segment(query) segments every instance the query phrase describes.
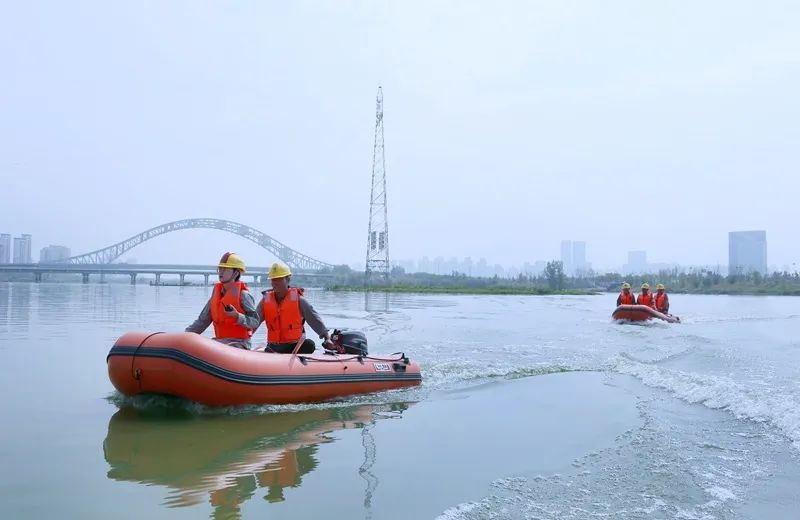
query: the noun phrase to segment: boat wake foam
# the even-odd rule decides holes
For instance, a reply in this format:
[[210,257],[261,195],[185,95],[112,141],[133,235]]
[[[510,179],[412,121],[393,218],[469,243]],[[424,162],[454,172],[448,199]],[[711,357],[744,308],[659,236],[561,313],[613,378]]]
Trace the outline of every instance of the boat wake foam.
[[800,451],[800,404],[795,396],[779,392],[767,387],[750,388],[726,378],[683,372],[636,361],[629,357],[620,355],[614,371],[635,377],[648,386],[665,390],[686,402],[701,404],[712,409],[719,409],[728,411],[738,418],[771,425],[791,440],[794,447]]

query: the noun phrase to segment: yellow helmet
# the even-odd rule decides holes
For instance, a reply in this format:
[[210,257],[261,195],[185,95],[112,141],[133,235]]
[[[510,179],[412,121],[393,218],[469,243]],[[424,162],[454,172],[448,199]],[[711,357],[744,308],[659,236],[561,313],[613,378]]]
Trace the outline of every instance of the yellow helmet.
[[624,282],[622,285],[622,288],[625,289],[630,289],[631,287],[629,283],[628,282]]
[[641,287],[641,289],[650,289],[650,287],[648,283],[643,283]]
[[659,283],[656,287],[657,290],[664,290],[665,288],[664,284]]
[[221,258],[218,265],[218,268],[226,268],[237,269],[244,273],[246,269],[245,268],[245,264],[241,257],[235,253],[230,252],[226,252]]
[[269,270],[268,274],[268,278],[271,279],[281,278],[289,276],[292,274],[290,269],[285,263],[277,262],[273,263]]

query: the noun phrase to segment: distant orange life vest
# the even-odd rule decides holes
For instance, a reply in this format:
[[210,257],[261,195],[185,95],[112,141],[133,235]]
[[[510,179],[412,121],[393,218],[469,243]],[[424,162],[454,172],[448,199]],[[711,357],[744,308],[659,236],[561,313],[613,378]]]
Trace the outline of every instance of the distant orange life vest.
[[667,310],[666,305],[667,299],[666,292],[660,294],[656,293],[655,298],[655,307],[659,312],[663,312]]
[[253,332],[249,329],[238,324],[236,317],[227,316],[224,311],[225,305],[230,305],[240,313],[245,314],[241,304],[241,296],[242,292],[249,291],[245,283],[237,281],[232,283],[230,288],[222,296],[222,291],[224,284],[218,282],[215,285],[210,304],[210,310],[216,338],[223,338],[250,339]]
[[263,307],[264,320],[267,328],[267,343],[274,344],[297,342],[304,334],[304,320],[300,311],[299,300],[303,293],[303,289],[290,287],[286,295],[280,303],[277,302],[273,290],[264,292]]
[[645,305],[651,308],[654,308],[654,304],[652,295],[648,290],[648,294],[639,293],[638,298],[638,305]]
[[627,294],[621,291],[620,296],[620,304],[632,305],[635,304],[635,298],[632,292],[630,292]]

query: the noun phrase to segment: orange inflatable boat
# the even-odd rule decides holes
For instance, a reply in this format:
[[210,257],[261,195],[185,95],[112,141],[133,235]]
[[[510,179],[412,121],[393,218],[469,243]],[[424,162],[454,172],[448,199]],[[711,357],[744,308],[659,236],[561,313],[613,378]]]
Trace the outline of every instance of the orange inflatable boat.
[[107,356],[109,378],[116,389],[128,396],[140,394],[161,394],[177,396],[207,405],[278,404],[322,401],[336,397],[407,387],[421,384],[420,367],[401,353],[385,356],[345,354],[276,354],[234,348],[193,333],[131,332],[119,337]]
[[657,318],[672,323],[680,322],[680,318],[670,315],[664,314],[645,305],[626,305],[624,304],[617,307],[612,314],[612,318],[616,320],[641,321],[649,320],[653,318]]

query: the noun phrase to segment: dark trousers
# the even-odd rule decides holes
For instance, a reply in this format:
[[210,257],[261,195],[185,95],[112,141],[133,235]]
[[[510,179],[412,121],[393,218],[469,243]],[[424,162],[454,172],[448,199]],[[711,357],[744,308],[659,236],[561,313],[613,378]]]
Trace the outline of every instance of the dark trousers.
[[[267,344],[266,352],[271,352],[287,354],[291,354],[296,346],[296,342],[291,343],[271,344]],[[313,353],[316,347],[313,340],[306,338],[297,353],[308,354]]]

